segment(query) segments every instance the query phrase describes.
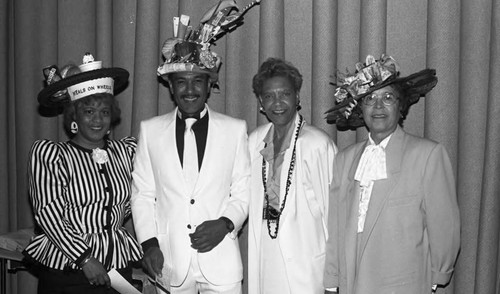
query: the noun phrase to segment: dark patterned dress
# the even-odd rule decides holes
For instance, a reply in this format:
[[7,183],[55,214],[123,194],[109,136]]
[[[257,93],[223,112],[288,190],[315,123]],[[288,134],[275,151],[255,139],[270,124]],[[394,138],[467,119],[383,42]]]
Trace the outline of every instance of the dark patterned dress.
[[47,140],[36,141],[31,148],[28,170],[29,182],[29,194],[31,199],[36,221],[43,231],[32,240],[23,253],[46,267],[57,270],[80,269],[77,265],[90,255],[100,261],[106,270],[126,268],[130,262],[139,260],[142,254],[139,245],[123,226],[124,221],[130,214],[131,173],[136,150],[136,138],[128,137],[121,140],[107,140],[104,148],[109,158],[106,163],[98,163],[93,160],[92,151],[81,147],[71,142],[61,142],[57,143]]

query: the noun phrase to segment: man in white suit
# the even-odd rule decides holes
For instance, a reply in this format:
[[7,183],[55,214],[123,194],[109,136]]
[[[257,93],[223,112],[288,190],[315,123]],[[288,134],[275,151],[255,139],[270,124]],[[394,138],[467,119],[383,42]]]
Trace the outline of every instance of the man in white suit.
[[[206,103],[212,84],[217,81],[220,58],[209,50],[209,44],[199,40],[186,40],[177,38],[167,40],[162,50],[166,60],[158,69],[158,74],[168,82],[171,93],[177,105],[175,110],[167,114],[152,118],[141,123],[138,146],[133,175],[132,210],[137,239],[142,243],[144,254],[143,265],[147,272],[153,276],[171,293],[241,293],[243,270],[237,235],[248,214],[250,164],[249,159],[246,122],[213,111]],[[190,121],[196,121],[190,128]]]

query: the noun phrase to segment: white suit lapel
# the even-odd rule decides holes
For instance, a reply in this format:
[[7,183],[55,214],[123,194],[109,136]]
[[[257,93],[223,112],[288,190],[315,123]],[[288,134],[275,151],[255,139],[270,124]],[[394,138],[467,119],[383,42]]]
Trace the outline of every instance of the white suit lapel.
[[160,165],[173,170],[172,172],[168,172],[170,179],[168,179],[169,182],[180,183],[185,183],[182,185],[175,185],[182,188],[182,195],[185,195],[185,197],[190,197],[193,189],[190,189],[188,184],[184,177],[182,165],[179,156],[177,146],[176,131],[177,113],[178,109],[176,107],[176,110],[170,113],[166,118],[165,131],[160,133],[165,135],[161,137],[162,142],[160,146],[165,149],[161,150],[161,152],[166,155],[164,157],[167,162]]
[[[251,166],[252,170],[252,187],[257,190],[252,193],[253,200],[252,198],[250,209],[253,210],[248,214],[255,217],[249,218],[253,223],[254,232],[253,236],[249,236],[249,238],[253,238],[254,244],[258,244],[259,247],[261,243],[263,215],[264,201],[264,191],[262,177],[262,162],[263,158],[260,152],[264,147],[266,145],[263,141],[265,136],[269,130],[272,124],[268,124],[266,127],[259,131],[256,141],[256,146],[249,146],[254,150],[250,150],[252,159],[253,157],[254,159]],[[269,168],[267,167],[266,171],[269,171]],[[263,232],[266,234],[268,232]]]
[[280,223],[282,223],[286,217],[296,206],[291,205],[287,205],[290,207],[287,207],[286,203],[290,203],[296,201],[295,196],[297,172],[297,153],[300,151],[296,149],[296,155],[294,165],[293,172],[290,178],[290,183],[288,193],[286,193],[287,182],[289,175],[290,166],[293,154],[295,140],[296,134],[296,129],[299,123],[299,114],[296,114],[295,118],[295,122],[293,132],[290,139],[290,144],[285,154],[283,162],[281,169],[280,178],[280,210],[283,206],[283,204],[286,200],[285,206],[280,217]]
[[[290,177],[291,183],[289,186],[288,193],[286,193],[287,180],[289,176],[290,163],[292,156],[293,152],[293,145],[290,145],[290,148],[286,151],[283,162],[281,170],[280,179],[280,209],[284,208],[280,217],[280,223],[283,223],[286,217],[290,211],[294,206],[289,205],[292,201],[296,201],[292,195],[294,195],[296,186],[296,172],[297,174],[296,166],[294,167],[292,176]],[[272,167],[268,167],[268,169]]]

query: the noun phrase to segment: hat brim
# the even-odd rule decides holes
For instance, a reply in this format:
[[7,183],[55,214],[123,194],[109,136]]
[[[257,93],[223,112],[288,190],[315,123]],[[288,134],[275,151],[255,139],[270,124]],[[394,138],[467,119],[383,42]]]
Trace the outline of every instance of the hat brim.
[[218,73],[214,71],[210,71],[206,69],[203,69],[196,65],[195,65],[189,70],[185,69],[181,70],[172,70],[167,72],[160,75],[165,81],[169,80],[170,75],[177,73],[195,73],[206,74],[209,76],[209,80],[212,84],[218,81]]
[[[354,97],[350,96],[342,102],[333,107],[325,112],[327,123],[334,123],[344,128],[355,128],[365,125],[360,110],[360,100],[367,95],[372,93],[377,90],[387,86],[397,84],[403,92],[400,99],[404,99],[404,106],[408,107],[418,101],[420,97],[425,95],[436,86],[438,79],[437,79],[435,69],[425,69],[406,77],[396,78],[386,81],[378,85],[372,87],[365,93]],[[346,109],[355,101],[352,100],[356,100],[356,106],[352,110],[352,117],[346,118],[343,114]]]
[[62,98],[54,95],[60,91],[65,90],[70,86],[91,80],[108,77],[114,78],[114,94],[116,94],[123,90],[128,81],[129,75],[128,71],[122,68],[115,67],[117,68],[103,68],[80,73],[67,77],[48,86],[39,92],[37,100],[42,106],[50,108],[56,108],[60,107],[69,101],[69,97]]

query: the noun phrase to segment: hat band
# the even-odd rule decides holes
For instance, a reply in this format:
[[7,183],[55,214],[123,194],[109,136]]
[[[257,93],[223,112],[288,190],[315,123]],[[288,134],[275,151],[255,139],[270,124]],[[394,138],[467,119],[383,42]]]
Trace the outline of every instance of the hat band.
[[194,64],[190,63],[173,63],[169,64],[167,63],[163,63],[165,64],[159,66],[158,71],[158,75],[162,75],[171,73],[176,72],[193,71],[194,67]]
[[114,82],[113,78],[109,77],[104,77],[106,78],[101,78],[83,82],[71,86],[67,88],[69,96],[71,101],[74,101],[94,94],[103,93],[108,93],[113,94]]

